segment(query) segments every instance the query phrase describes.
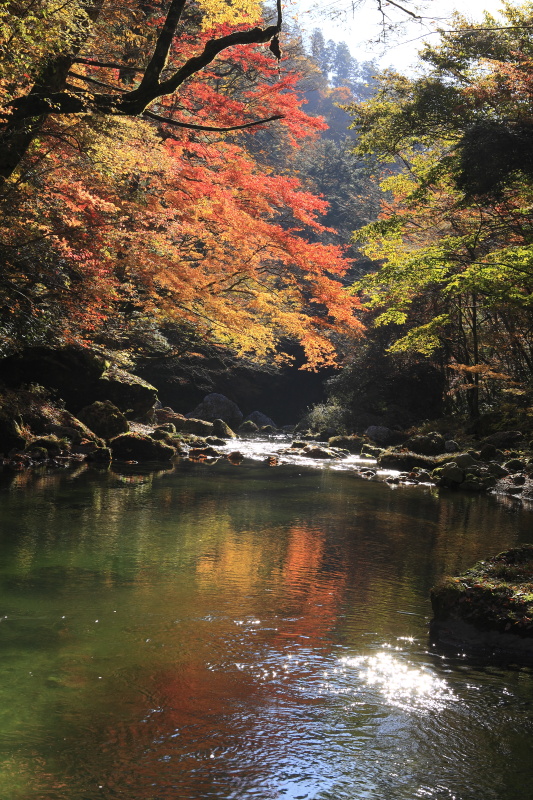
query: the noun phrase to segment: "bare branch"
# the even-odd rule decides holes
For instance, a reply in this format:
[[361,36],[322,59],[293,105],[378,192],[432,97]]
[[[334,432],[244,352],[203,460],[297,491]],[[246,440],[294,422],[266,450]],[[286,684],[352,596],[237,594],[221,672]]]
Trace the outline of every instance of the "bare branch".
[[284,118],[284,115],[276,115],[271,117],[250,122],[234,126],[226,127],[219,127],[202,125],[190,123],[185,123],[158,115],[149,111],[145,111],[142,115],[143,117],[174,126],[187,129],[218,132],[227,132],[244,129],[263,124]]

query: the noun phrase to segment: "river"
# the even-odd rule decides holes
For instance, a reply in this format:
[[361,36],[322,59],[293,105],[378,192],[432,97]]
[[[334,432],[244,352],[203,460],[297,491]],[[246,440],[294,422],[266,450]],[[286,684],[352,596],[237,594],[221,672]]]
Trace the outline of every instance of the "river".
[[431,486],[394,487],[357,477],[348,469],[291,463],[269,468],[259,461],[241,466],[184,462],[171,469],[148,473],[134,467],[16,474],[0,482],[0,796],[5,800],[407,800],[441,798],[448,800],[524,800],[532,795],[533,671],[479,664],[457,653],[442,653],[428,643],[429,588],[442,574],[459,572],[479,558],[533,538],[531,513],[512,501],[458,493],[440,493]]

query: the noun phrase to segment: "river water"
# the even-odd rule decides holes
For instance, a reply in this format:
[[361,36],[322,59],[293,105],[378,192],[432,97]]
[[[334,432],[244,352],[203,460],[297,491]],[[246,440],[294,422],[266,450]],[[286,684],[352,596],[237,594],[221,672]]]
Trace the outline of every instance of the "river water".
[[429,588],[444,573],[456,573],[479,558],[533,538],[532,512],[490,497],[439,492],[430,486],[394,487],[356,477],[352,470],[293,464],[269,468],[259,461],[246,465],[181,463],[172,469],[149,473],[131,468],[16,475],[0,483],[0,797],[5,800],[385,800],[444,798],[448,800],[522,800],[533,796],[533,674],[530,669],[478,664],[458,653],[441,653],[428,643]]

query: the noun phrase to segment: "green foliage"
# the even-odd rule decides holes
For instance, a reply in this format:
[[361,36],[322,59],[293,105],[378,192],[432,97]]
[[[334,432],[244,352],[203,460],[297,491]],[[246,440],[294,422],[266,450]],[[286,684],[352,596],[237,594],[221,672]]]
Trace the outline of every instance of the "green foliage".
[[373,314],[374,324],[395,332],[387,348],[391,353],[415,352],[429,358],[447,371],[449,403],[460,411],[466,404],[472,415],[500,400],[503,392],[521,391],[533,381],[532,318],[533,264],[533,127],[531,117],[533,37],[532,33],[533,5],[529,4],[503,12],[509,27],[498,25],[486,15],[480,30],[457,15],[454,32],[442,33],[440,44],[426,47],[422,54],[427,71],[413,79],[387,71],[374,98],[350,107],[359,137],[358,154],[395,163],[390,176],[381,183],[385,194],[379,219],[355,234],[366,255],[378,268],[353,286]]

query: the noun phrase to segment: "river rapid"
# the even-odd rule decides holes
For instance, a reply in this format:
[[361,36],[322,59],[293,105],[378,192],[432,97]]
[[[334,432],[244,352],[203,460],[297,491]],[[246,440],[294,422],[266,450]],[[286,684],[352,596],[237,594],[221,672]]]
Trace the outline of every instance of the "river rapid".
[[266,466],[265,459],[288,443],[272,438],[228,444],[249,457],[242,465],[181,462],[166,470],[150,471],[134,466],[18,473],[0,478],[0,797],[5,800],[410,800],[421,797],[451,800],[524,800],[532,795],[533,674],[532,669],[477,663],[458,653],[442,653],[428,642],[429,589],[442,574],[459,572],[478,559],[533,538],[532,513],[514,501],[463,493],[444,493],[431,486],[393,486],[359,477],[357,457],[330,464],[288,457],[277,467]]

